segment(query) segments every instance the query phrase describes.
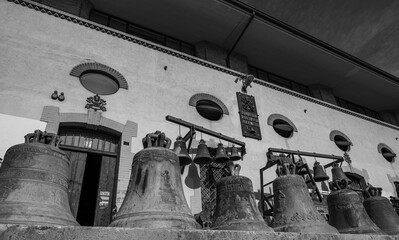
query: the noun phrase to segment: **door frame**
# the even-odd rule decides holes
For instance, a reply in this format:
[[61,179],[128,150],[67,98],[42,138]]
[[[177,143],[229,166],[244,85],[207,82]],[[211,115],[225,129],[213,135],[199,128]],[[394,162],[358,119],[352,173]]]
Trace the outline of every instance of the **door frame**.
[[[120,150],[118,160],[117,188],[117,198],[115,202],[117,206],[120,206],[127,190],[129,179],[124,176],[129,176],[129,169],[127,168],[120,169],[119,164],[124,163],[122,164],[130,163],[134,156],[131,149],[132,139],[137,137],[138,129],[138,123],[128,120],[124,123],[121,123],[112,119],[102,116],[102,111],[95,111],[92,109],[87,109],[87,113],[77,112],[60,112],[60,108],[57,106],[50,105],[42,107],[43,109],[40,120],[47,123],[45,130],[48,133],[58,134],[59,124],[69,123],[67,124],[84,124],[87,128],[96,130],[102,128],[111,129],[116,132],[121,134],[121,139]],[[124,178],[119,179],[119,175]]]
[[[111,157],[115,158],[115,163],[114,178],[112,190],[112,196],[110,196],[109,208],[110,214],[110,223],[112,220],[112,210],[115,204],[116,206],[116,201],[118,186],[119,163],[120,159],[121,140],[121,136],[120,132],[117,136],[114,131],[98,130],[95,131],[89,128],[88,128],[81,124],[72,123],[72,124],[68,123],[60,124],[58,131],[63,131],[64,127],[66,129],[76,130],[76,132],[80,132],[89,131],[94,134],[99,134],[95,136],[100,136],[103,134],[109,135],[117,140],[118,146],[116,149],[116,152],[110,152],[95,150],[88,148],[78,147],[67,145],[62,145],[62,142],[59,146],[60,149],[72,152],[86,153],[87,156],[89,153],[96,154],[107,157]],[[97,193],[97,198],[98,200],[100,190],[100,186],[98,186]],[[96,212],[94,221],[97,217],[97,210]],[[98,207],[96,205],[96,210]],[[76,208],[76,213],[78,210]]]

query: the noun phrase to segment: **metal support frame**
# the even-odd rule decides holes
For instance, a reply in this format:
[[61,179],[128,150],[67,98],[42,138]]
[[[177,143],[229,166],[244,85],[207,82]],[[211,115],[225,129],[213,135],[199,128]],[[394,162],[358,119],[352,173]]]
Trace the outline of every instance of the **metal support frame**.
[[190,138],[189,146],[191,147],[191,143],[192,139],[196,132],[197,131],[226,141],[237,145],[241,147],[239,150],[241,151],[242,156],[244,156],[246,152],[245,147],[245,143],[243,142],[227,136],[205,128],[183,120],[181,119],[176,118],[172,116],[168,115],[167,117],[166,115],[166,120],[188,128],[190,129],[188,133],[183,137],[183,140],[187,142]]
[[[266,154],[267,160],[266,166],[260,169],[260,183],[261,187],[260,192],[261,192],[260,201],[262,211],[262,215],[272,215],[273,211],[273,206],[269,200],[275,196],[272,195],[265,197],[264,188],[269,185],[273,183],[274,181],[269,182],[264,184],[263,176],[263,172],[268,169],[280,162],[282,158],[291,158],[295,165],[295,160],[294,155],[300,156],[308,156],[322,158],[333,159],[333,161],[323,166],[325,169],[332,166],[335,163],[342,165],[344,158],[340,156],[331,155],[316,153],[307,152],[290,150],[285,149],[269,148]],[[321,195],[319,190],[310,171],[308,164],[303,164],[310,179],[306,182],[312,184],[320,202],[322,201]],[[264,212],[265,201],[271,210]],[[287,156],[273,155],[273,153],[283,154],[287,154]]]
[[[245,147],[245,143],[235,139],[213,131],[205,128],[180,119],[174,117],[167,114],[166,119],[166,120],[177,124],[189,128],[189,130],[185,136],[183,137],[183,141],[185,142],[189,141],[187,149],[189,150],[191,147],[192,141],[197,131],[201,132],[214,137],[230,142],[239,146],[240,146],[239,151],[241,151],[241,157],[243,157],[244,156],[246,152]],[[185,173],[184,172],[185,166],[181,166],[181,174]]]

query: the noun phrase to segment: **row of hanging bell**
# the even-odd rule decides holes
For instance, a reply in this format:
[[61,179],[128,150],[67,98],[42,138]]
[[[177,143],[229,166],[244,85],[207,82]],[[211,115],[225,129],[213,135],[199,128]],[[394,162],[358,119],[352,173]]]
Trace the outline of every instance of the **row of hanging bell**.
[[[314,176],[313,177],[315,182],[322,182],[328,180],[329,180],[329,176],[325,173],[324,168],[318,161],[315,161],[313,169]],[[297,169],[296,174],[300,175],[304,175],[308,173],[307,165],[301,160],[296,163],[296,167]]]
[[176,140],[174,144],[174,149],[173,151],[177,154],[179,158],[180,166],[185,166],[191,164],[192,161],[197,164],[208,164],[212,162],[221,163],[225,163],[231,161],[236,161],[241,159],[237,148],[233,145],[231,149],[231,155],[227,155],[222,143],[219,143],[217,148],[215,157],[213,158],[210,154],[208,148],[203,139],[201,139],[197,148],[197,152],[196,156],[193,161],[189,154],[185,142],[180,135]]

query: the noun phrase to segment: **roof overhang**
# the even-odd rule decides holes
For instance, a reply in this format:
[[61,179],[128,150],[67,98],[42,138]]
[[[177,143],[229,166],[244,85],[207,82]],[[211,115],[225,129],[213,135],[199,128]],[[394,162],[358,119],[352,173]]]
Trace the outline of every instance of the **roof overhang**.
[[378,111],[387,110],[399,110],[399,79],[392,75],[296,29],[237,0],[189,0],[155,1],[141,0],[137,1],[123,0],[110,1],[106,0],[92,0],[95,9],[101,11],[193,44],[205,40],[226,48],[227,50],[231,49],[250,19],[255,10],[255,16],[234,50],[234,51],[247,56],[249,64],[259,68],[306,85],[321,84],[332,88],[334,95]]

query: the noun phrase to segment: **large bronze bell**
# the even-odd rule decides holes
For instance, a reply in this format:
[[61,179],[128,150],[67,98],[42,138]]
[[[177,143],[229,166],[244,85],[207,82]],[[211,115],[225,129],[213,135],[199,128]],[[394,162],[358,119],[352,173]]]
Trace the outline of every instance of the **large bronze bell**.
[[282,163],[278,167],[277,172],[279,177],[278,177],[273,181],[274,203],[273,219],[271,225],[276,232],[291,232],[314,233],[338,233],[337,229],[329,225],[319,213],[314,205],[312,201],[303,177],[295,174],[295,165],[291,163]]
[[375,188],[371,187],[366,190],[366,194],[365,195],[369,197],[364,200],[363,204],[369,216],[378,227],[384,232],[389,235],[399,235],[399,217],[396,213],[390,202],[387,198],[381,196],[381,188]]
[[320,182],[325,181],[329,179],[329,177],[325,172],[323,167],[317,160],[314,164],[313,170],[314,174],[314,178],[315,182]]
[[214,161],[217,163],[225,163],[229,161],[230,161],[230,159],[226,153],[225,148],[224,148],[222,143],[219,143],[217,147],[216,154]]
[[249,178],[239,175],[240,166],[231,164],[230,172],[231,176],[224,177],[217,183],[216,190],[216,208],[213,217],[213,222],[212,229],[217,230],[236,230],[259,231],[273,231],[266,223],[263,219],[258,209],[256,204],[251,180]]
[[208,148],[203,139],[201,139],[197,148],[197,153],[193,161],[197,164],[208,164],[212,162],[213,160],[209,153],[209,152]]
[[3,164],[0,169],[0,223],[5,224],[49,225],[54,225],[75,226],[79,225],[74,218],[70,209],[67,190],[69,181],[70,161],[66,154],[58,148],[59,137],[55,135],[37,130],[35,132],[25,136],[25,143],[13,146],[6,151]]
[[[177,154],[169,149],[171,142],[169,138],[166,138],[164,133],[158,131],[153,134],[147,134],[144,146],[148,147],[135,154],[132,165],[132,173],[127,192],[123,202],[116,217],[110,226],[115,227],[150,228],[165,228],[192,229],[201,228],[192,215],[185,198],[182,186],[179,161]],[[153,140],[153,138],[162,140]]]
[[[381,230],[369,217],[363,205],[361,196],[356,192],[350,189],[349,188],[349,183],[346,176],[339,174],[333,174],[333,181],[329,183],[331,192],[327,197],[327,201],[329,213],[329,224],[337,228],[340,233],[353,234],[384,234]],[[337,171],[338,166],[335,164],[332,170],[336,169],[336,173],[343,171]],[[343,177],[341,178],[335,178],[337,177]]]
[[174,150],[173,150],[177,155],[179,159],[180,166],[184,166],[189,165],[192,161],[192,160],[188,153],[185,142],[181,136],[178,136],[174,144]]
[[237,161],[241,159],[241,157],[238,152],[238,149],[233,145],[231,148],[231,155],[229,157],[231,161]]

